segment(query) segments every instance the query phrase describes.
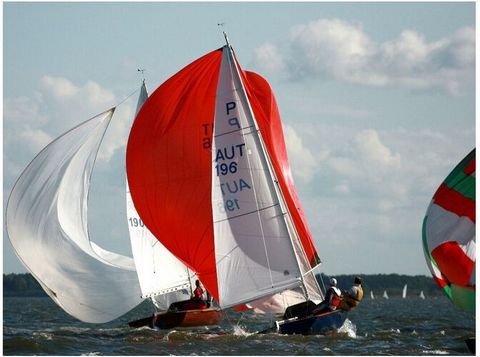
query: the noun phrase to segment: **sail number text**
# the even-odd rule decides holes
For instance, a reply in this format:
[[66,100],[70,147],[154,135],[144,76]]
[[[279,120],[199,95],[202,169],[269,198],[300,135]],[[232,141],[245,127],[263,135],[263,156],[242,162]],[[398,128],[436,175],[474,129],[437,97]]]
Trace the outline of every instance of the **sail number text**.
[[145,226],[143,222],[140,218],[132,217],[131,216],[128,220],[131,227],[143,227]]

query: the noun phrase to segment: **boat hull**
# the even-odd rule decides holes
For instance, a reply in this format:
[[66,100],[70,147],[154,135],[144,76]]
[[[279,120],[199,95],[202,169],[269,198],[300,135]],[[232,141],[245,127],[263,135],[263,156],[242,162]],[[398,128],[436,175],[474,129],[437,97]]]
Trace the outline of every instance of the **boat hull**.
[[197,310],[175,311],[170,311],[155,313],[152,316],[135,321],[129,322],[129,327],[137,327],[148,326],[152,328],[166,329],[170,329],[178,327],[193,327],[217,325],[219,324],[223,317],[223,312],[219,309],[201,309]]
[[277,332],[283,334],[295,334],[310,335],[323,334],[337,330],[343,325],[347,317],[347,312],[340,310],[329,312],[317,315],[311,315],[303,318],[286,320],[276,322]]

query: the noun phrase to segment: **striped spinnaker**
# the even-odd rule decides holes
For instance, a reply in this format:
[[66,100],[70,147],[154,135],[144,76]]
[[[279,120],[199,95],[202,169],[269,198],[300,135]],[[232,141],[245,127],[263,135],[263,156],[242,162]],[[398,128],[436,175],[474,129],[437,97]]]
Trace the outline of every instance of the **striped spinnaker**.
[[475,148],[454,168],[437,190],[428,208],[423,224],[423,246],[427,264],[435,280],[454,304],[468,311],[475,311],[475,262],[476,258],[475,227]]

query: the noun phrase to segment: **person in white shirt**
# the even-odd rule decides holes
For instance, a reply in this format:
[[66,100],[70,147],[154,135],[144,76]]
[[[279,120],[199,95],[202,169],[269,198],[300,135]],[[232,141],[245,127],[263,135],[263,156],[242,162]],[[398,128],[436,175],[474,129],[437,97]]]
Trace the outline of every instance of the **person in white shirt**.
[[363,297],[362,279],[358,276],[354,279],[354,284],[349,290],[342,293],[342,300],[339,306],[342,310],[349,311],[353,308],[359,305]]

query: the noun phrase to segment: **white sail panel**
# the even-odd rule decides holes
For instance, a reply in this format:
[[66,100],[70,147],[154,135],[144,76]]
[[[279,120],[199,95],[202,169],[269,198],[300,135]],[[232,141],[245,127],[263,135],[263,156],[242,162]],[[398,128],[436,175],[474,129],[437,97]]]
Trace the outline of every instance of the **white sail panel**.
[[[171,302],[175,301],[188,299],[190,295],[191,284],[187,267],[182,263],[165,248],[148,229],[141,220],[134,206],[128,185],[128,180],[126,180],[126,203],[129,232],[133,255],[143,298],[151,297],[152,301],[159,309],[166,310]],[[136,116],[147,99],[148,95],[144,82],[141,87],[139,98],[137,103]],[[156,295],[169,294],[163,298]]]
[[259,139],[251,108],[241,84],[239,75],[228,46],[224,48],[219,81],[217,89],[212,156],[212,202],[214,225],[214,236],[220,306],[224,308],[260,298],[300,284],[301,275],[293,250],[289,234],[275,190],[274,184]]
[[[164,294],[183,289],[190,289],[190,283],[188,269],[158,241],[143,223],[134,207],[127,184],[127,210],[128,222],[131,244],[137,272],[142,292],[142,297],[146,298],[160,294]],[[181,294],[181,298],[189,299],[190,295]]]
[[54,301],[68,313],[84,322],[102,323],[112,320],[126,313],[142,301],[134,264],[131,258],[104,250],[90,241],[87,229],[87,200],[91,173],[99,146],[113,113],[114,108],[85,122],[66,133],[51,143],[39,153],[20,176],[11,193],[7,207],[6,221],[8,234],[17,255]]
[[[143,223],[133,203],[128,186],[128,180],[126,180],[126,194],[128,227],[133,256],[137,270],[138,278],[142,292],[142,297],[146,298],[150,297],[155,305],[162,310],[166,310],[172,302],[190,298],[191,283],[187,267],[165,248]],[[148,97],[147,89],[143,83],[139,94],[135,118]],[[167,294],[169,296],[157,296]]]
[[269,313],[274,314],[283,315],[288,307],[305,301],[305,297],[303,293],[299,291],[295,290],[285,290],[285,291],[266,297],[250,302],[246,305],[250,308],[252,308],[255,313],[263,313],[261,314]]

